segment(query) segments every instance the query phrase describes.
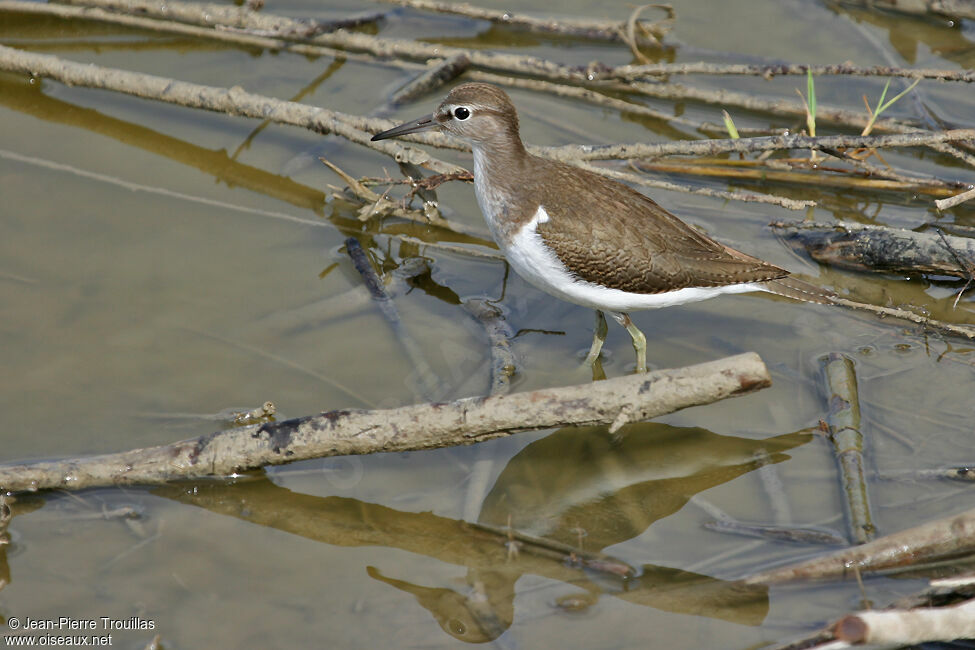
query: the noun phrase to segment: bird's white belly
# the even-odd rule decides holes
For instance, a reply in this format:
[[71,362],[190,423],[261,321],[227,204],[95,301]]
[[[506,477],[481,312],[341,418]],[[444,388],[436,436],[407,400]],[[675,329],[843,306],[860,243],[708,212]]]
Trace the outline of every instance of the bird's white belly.
[[743,283],[718,287],[696,288],[687,288],[656,294],[643,294],[608,288],[574,277],[551,249],[547,247],[537,230],[538,224],[545,222],[550,218],[541,206],[535,216],[521,228],[507,244],[503,241],[498,242],[511,267],[525,280],[541,290],[567,301],[595,309],[622,312],[671,306],[708,299],[723,294],[766,290],[760,283]]

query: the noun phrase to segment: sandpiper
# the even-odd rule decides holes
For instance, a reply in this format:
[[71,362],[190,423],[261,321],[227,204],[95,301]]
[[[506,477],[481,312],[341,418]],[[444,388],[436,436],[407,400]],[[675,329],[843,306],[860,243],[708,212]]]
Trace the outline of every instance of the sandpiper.
[[630,333],[637,356],[636,371],[646,372],[646,337],[630,320],[629,311],[670,306],[707,299],[721,294],[764,291],[810,302],[829,302],[829,292],[788,276],[790,272],[721,244],[678,219],[647,196],[619,182],[567,164],[528,154],[520,137],[517,112],[508,95],[498,87],[483,83],[465,83],[454,88],[433,113],[373,136],[373,141],[437,128],[469,141],[473,150],[475,195],[495,241],[513,269],[524,279],[550,295],[597,310],[594,339],[586,360],[590,365],[598,358],[606,335],[605,311]]

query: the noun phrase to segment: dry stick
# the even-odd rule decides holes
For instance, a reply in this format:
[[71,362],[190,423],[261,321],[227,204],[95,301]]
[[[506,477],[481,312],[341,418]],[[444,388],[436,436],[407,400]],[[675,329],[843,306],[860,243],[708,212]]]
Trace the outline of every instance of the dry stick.
[[884,12],[893,11],[914,15],[937,14],[950,17],[975,19],[975,4],[970,0],[885,0],[882,4],[872,0],[843,0],[844,3],[862,5],[867,9],[879,9]]
[[[140,29],[173,33],[200,38],[207,38],[240,45],[265,48],[274,51],[283,50],[307,56],[330,56],[411,70],[423,70],[425,65],[399,59],[381,58],[377,55],[355,53],[319,45],[301,44],[244,31],[239,28],[230,29],[220,22],[212,21],[201,27],[164,19],[168,13],[158,13],[158,19],[127,15],[96,8],[85,8],[11,0],[0,0],[0,11],[11,11],[52,15],[67,19],[86,19],[118,24]],[[563,96],[567,96],[652,118],[685,125],[703,131],[708,131],[708,125],[598,93],[588,89],[531,79],[516,78],[472,69],[467,75],[469,79],[513,87],[527,88]],[[866,122],[861,114],[850,113],[846,118],[860,120],[853,125],[863,126]],[[820,106],[819,110],[824,120],[834,116],[828,108]],[[453,48],[454,56],[468,56],[466,51]],[[439,56],[435,51],[423,50],[422,55]],[[121,3],[112,3],[121,11],[125,6]],[[889,126],[888,122],[880,121],[878,128]],[[794,115],[798,109],[794,106],[787,114]],[[633,92],[624,85],[620,90]],[[421,135],[414,140],[421,141]]]
[[871,312],[881,317],[892,317],[912,322],[923,326],[928,329],[940,331],[946,334],[964,337],[970,340],[975,340],[975,328],[932,319],[904,309],[881,306],[849,300],[838,296],[834,296],[829,299],[834,304],[847,307],[851,309]]
[[[383,57],[405,58],[423,61],[466,53],[470,58],[472,65],[486,69],[534,75],[559,80],[587,81],[592,74],[583,66],[568,66],[536,57],[512,55],[415,42],[406,40],[381,38],[361,33],[340,31],[328,34],[321,34],[309,39],[312,43],[367,52]],[[71,0],[70,4],[100,8],[209,27],[220,25],[283,38],[293,38],[305,26],[302,22],[288,17],[250,11],[232,6],[189,2],[144,0]]]
[[928,232],[915,232],[910,230],[842,221],[833,223],[777,221],[769,224],[777,234],[794,245],[803,248],[815,261],[839,267],[862,271],[909,273],[927,273],[959,277],[965,279],[970,278],[970,269],[959,263],[975,264],[975,239]]
[[467,398],[447,403],[414,405],[386,410],[337,410],[278,423],[232,429],[157,447],[91,457],[0,466],[0,490],[12,491],[60,488],[69,489],[128,484],[157,484],[176,479],[224,476],[249,469],[319,457],[428,449],[476,443],[520,432],[569,425],[605,425],[616,421],[622,412],[631,423],[685,408],[751,392],[771,385],[767,369],[756,353],[748,353],[693,366],[615,378],[588,384],[484,398]]
[[864,612],[844,617],[832,627],[836,639],[853,644],[886,645],[909,645],[937,641],[953,641],[957,639],[969,639],[975,637],[975,600],[971,600],[950,607],[876,611]]
[[759,76],[769,79],[779,75],[805,75],[809,72],[816,76],[874,76],[929,79],[944,81],[975,82],[975,70],[950,70],[902,68],[889,66],[879,66],[863,67],[850,64],[814,65],[788,63],[755,65],[749,64],[722,64],[703,62],[684,63],[632,65],[619,66],[605,72],[597,72],[596,79],[610,78],[615,79],[634,80],[650,77],[680,74],[734,75]]
[[325,56],[409,70],[421,70],[425,67],[422,63],[378,58],[372,55],[355,53],[319,45],[303,44],[272,37],[262,36],[238,30],[220,29],[213,24],[203,27],[168,20],[149,18],[91,7],[78,7],[55,4],[48,4],[19,0],[0,0],[0,11],[47,15],[69,20],[89,20],[122,25],[142,30],[171,33],[196,38],[213,40],[232,44],[278,51],[282,50],[305,56]]
[[863,441],[855,367],[853,361],[839,353],[830,353],[820,359],[828,393],[828,438],[833,447],[839,470],[846,514],[852,541],[857,544],[862,544],[874,538],[876,530],[871,517],[864,470]]
[[[713,90],[686,86],[682,84],[666,83],[620,82],[591,82],[594,88],[618,92],[623,92],[676,101],[694,101],[719,106],[723,108],[733,107],[790,118],[805,118],[806,112],[803,103],[781,99],[772,100],[725,89]],[[862,113],[817,104],[817,122],[838,124],[861,129],[867,125],[869,118]],[[904,132],[916,130],[916,125],[890,118],[876,121],[872,130]]]
[[821,136],[789,135],[749,138],[686,141],[652,144],[637,143],[602,145],[570,145],[537,149],[553,159],[567,160],[628,159],[677,154],[707,156],[722,153],[752,153],[761,151],[801,149],[820,150],[843,148],[873,148],[921,146],[954,141],[975,141],[975,129],[956,129],[937,133],[916,131],[910,133],[863,136],[845,135]]
[[466,53],[461,53],[431,64],[425,71],[394,94],[390,101],[390,105],[397,106],[410,102],[443,86],[464,73],[470,67],[470,61]]
[[819,557],[747,576],[743,581],[747,584],[770,584],[799,580],[853,578],[855,573],[871,573],[887,569],[912,566],[923,563],[964,555],[975,551],[975,508],[955,516],[941,519],[870,541],[864,544]]
[[924,191],[928,188],[937,187],[949,189],[957,189],[966,185],[960,181],[948,181],[936,178],[911,175],[896,171],[892,168],[875,165],[860,159],[844,151],[828,149],[825,152],[853,166],[862,172],[865,176],[897,181],[907,184],[914,184],[918,186],[920,191]]
[[[473,66],[491,70],[531,75],[564,82],[591,83],[597,71],[609,68],[600,64],[585,66],[568,66],[540,58],[461,49],[402,40],[388,39],[341,31],[317,36],[310,40],[316,44],[371,53],[381,57],[400,57],[424,60],[467,53]],[[164,20],[177,20],[206,27],[216,26],[290,39],[301,35],[308,24],[290,18],[219,5],[143,0],[74,0],[73,3],[150,16]],[[689,88],[676,84],[657,84],[618,82],[602,82],[602,87],[614,90],[676,100],[690,100],[796,117],[805,115],[804,108],[796,102],[771,101],[725,90],[715,91]],[[832,122],[863,128],[869,119],[862,114],[819,105],[816,118],[821,122]],[[891,119],[875,122],[874,130],[912,131],[915,126]],[[959,158],[971,166],[975,166],[975,158],[948,145],[934,143],[931,148]],[[415,141],[426,141],[435,133],[409,137]]]
[[[64,61],[53,56],[28,53],[0,46],[0,68],[49,77],[67,84],[101,88],[180,105],[240,115],[300,126],[320,132],[341,135],[354,142],[389,155],[399,162],[409,162],[439,173],[454,173],[466,171],[461,168],[433,157],[421,149],[400,145],[390,141],[371,142],[369,134],[359,129],[361,125],[375,132],[393,125],[390,121],[354,116],[247,93],[238,87],[228,89],[194,84],[143,74]],[[716,191],[709,188],[691,188],[661,181],[651,181],[629,174],[627,180],[645,185],[736,200],[771,203],[792,209],[800,209],[815,203],[749,193]],[[439,134],[426,134],[424,141],[436,145],[464,149],[456,141]],[[589,168],[603,175],[620,177],[620,172]],[[545,154],[548,150],[533,148]]]
[[[773,650],[811,650],[815,648],[839,648],[861,643],[887,645],[891,643],[898,646],[927,640],[920,638],[915,641],[908,641],[903,633],[907,631],[920,631],[919,627],[913,624],[912,612],[921,612],[920,622],[927,622],[935,612],[942,612],[947,615],[942,622],[952,624],[957,622],[955,606],[975,602],[971,600],[975,593],[972,574],[963,574],[942,579],[931,580],[927,588],[898,600],[888,609],[872,612],[847,615],[817,632],[768,649]],[[950,628],[938,625],[929,640],[942,639],[936,632],[944,632]],[[895,633],[899,639],[880,642],[880,635]],[[966,616],[970,622],[975,620],[971,612]]]
[[393,330],[394,334],[402,346],[413,368],[412,376],[416,376],[420,395],[428,401],[439,398],[447,391],[429,365],[416,342],[406,331],[392,298],[386,291],[383,283],[376,273],[357,239],[350,237],[345,240],[345,246],[356,270],[361,275],[366,286],[374,301]]
[[[497,71],[530,74],[555,80],[585,83],[591,80],[593,71],[576,66],[566,66],[547,60],[425,44],[401,40],[383,39],[367,35],[340,31],[311,39],[315,43],[369,52],[376,56],[425,59],[466,54],[474,66]],[[257,14],[233,7],[175,2],[159,3],[146,0],[76,0],[75,4],[81,4],[146,15],[168,21],[177,20],[207,27],[217,25],[249,30],[284,37],[301,29],[303,23],[286,17]],[[798,103],[766,100],[739,93],[688,88],[673,84],[628,84],[612,82],[601,86],[608,89],[676,100],[692,100],[790,116],[804,116],[804,110]],[[822,122],[834,122],[863,128],[868,120],[863,114],[818,105],[816,118]],[[874,129],[906,131],[915,127],[893,120],[879,120]],[[92,14],[93,19],[105,19]]]
[[[592,165],[568,159],[564,161],[579,167],[610,178],[643,186],[725,199],[739,200],[745,202],[756,202],[777,205],[788,209],[799,210],[816,205],[816,201],[792,199],[772,195],[758,194],[748,192],[716,190],[711,188],[703,187],[695,188],[660,180],[647,178],[643,176]],[[528,150],[548,158],[546,149],[539,147],[529,146]]]
[[[241,22],[245,24],[256,21],[265,27],[264,31],[270,31],[274,33],[284,33],[289,29],[296,30],[300,25],[299,21],[278,17],[270,17],[263,15],[257,20],[254,15],[243,10],[231,9],[224,7],[205,5],[190,5],[183,3],[170,3],[155,13],[161,16],[168,17],[172,14],[188,20],[195,20],[202,24],[209,25],[221,18],[230,23]],[[413,148],[402,148],[399,154],[412,162],[426,166],[431,169],[436,170],[446,163],[429,158],[428,154],[419,151]],[[330,113],[334,118],[347,121],[354,125],[356,129],[364,127],[371,131],[377,131],[388,127],[391,123],[384,121],[378,121],[335,113]],[[846,123],[857,124],[857,120],[863,123],[863,117],[854,113],[835,114],[825,107],[819,106],[818,115],[822,120],[837,119]],[[437,134],[421,134],[414,136],[410,136],[410,139],[453,148],[463,148],[454,141]],[[350,138],[359,143],[389,153],[386,149],[395,145],[391,143],[375,143],[365,142],[360,134],[356,134],[356,138]],[[90,0],[105,6],[112,6],[124,9],[131,9],[133,3],[122,3],[115,0]],[[529,67],[537,72],[539,66],[546,69],[558,65],[550,62],[536,62],[532,63]],[[154,6],[146,3],[134,3],[136,9],[151,13]],[[23,5],[30,5],[35,3],[17,3],[9,2],[0,2],[0,9]],[[388,53],[381,47],[384,43],[374,44],[378,47],[365,48],[377,54]],[[262,44],[270,48],[281,47],[283,42],[278,39]],[[728,104],[735,102],[724,92],[718,100]],[[410,49],[397,41],[392,48],[397,54],[402,49]],[[92,13],[89,17],[96,19],[105,19],[110,16],[103,13],[99,15]],[[465,54],[464,50],[449,48],[453,54]],[[761,110],[761,108],[753,106],[754,102],[750,99],[744,101],[746,105]],[[335,129],[335,133],[349,137],[349,132],[344,132],[340,129]],[[438,54],[440,50],[434,47],[432,52],[424,51],[428,54]],[[565,152],[557,152],[560,158],[566,158]],[[219,15],[215,16],[205,11],[211,9]],[[739,198],[735,196],[727,196],[723,198]],[[348,35],[356,38],[361,35]],[[504,58],[509,55],[497,55]],[[834,142],[831,146],[840,146]],[[67,83],[72,82],[61,79]],[[476,54],[470,53],[471,57]],[[554,77],[560,78],[558,74]],[[45,7],[49,5],[39,5]]]
[[[935,182],[920,184],[914,182],[902,180],[867,178],[826,173],[834,170],[821,167],[814,172],[808,169],[803,171],[795,169],[783,170],[776,169],[777,161],[754,161],[755,165],[741,166],[720,161],[634,161],[634,166],[642,171],[660,172],[726,178],[732,180],[750,180],[762,182],[777,182],[793,184],[813,184],[818,188],[829,187],[867,191],[912,192],[947,196],[952,190]],[[853,170],[836,170],[853,174]],[[754,162],[752,161],[728,161],[732,162]]]
[[[397,39],[386,39],[365,34],[340,31],[329,34],[323,34],[310,39],[311,43],[370,53],[376,56],[426,60],[466,53],[475,68],[534,76],[562,82],[591,83],[598,71],[610,69],[600,64],[585,66],[569,66],[541,58],[458,48]],[[304,23],[287,17],[251,12],[244,9],[222,5],[150,0],[70,0],[72,4],[92,6],[166,20],[176,20],[205,27],[220,25],[285,38],[300,31]],[[804,108],[796,102],[762,100],[742,93],[693,89],[674,84],[625,83],[613,81],[600,84],[613,90],[671,99],[688,99],[791,116],[805,116]],[[821,122],[837,122],[863,128],[869,119],[862,114],[818,105],[816,118]],[[878,130],[895,128],[904,131],[912,126],[888,119],[878,121],[874,128]]]
[[949,198],[937,200],[935,201],[936,207],[940,210],[947,210],[969,200],[975,199],[975,188],[973,188]]
[[567,85],[543,80],[515,77],[477,70],[469,70],[466,79],[510,87],[531,90],[575,99],[625,112],[666,122],[679,124],[700,130],[705,128],[706,124],[701,122],[639,104],[609,96],[584,87]]
[[[340,135],[353,142],[385,154],[398,161],[404,160],[439,173],[457,172],[462,168],[432,157],[422,150],[387,141],[371,142],[369,133],[361,130],[361,126],[374,126],[371,119],[341,114],[333,111],[248,93],[238,86],[229,89],[182,82],[167,78],[86,64],[71,62],[48,55],[30,53],[0,45],[0,69],[50,78],[66,84],[110,90],[148,99],[235,115],[269,120],[279,123],[303,127],[319,133]],[[385,120],[377,120],[386,124],[393,124]]]
[[[604,20],[588,19],[541,19],[509,12],[476,7],[466,3],[439,2],[430,0],[379,0],[383,2],[425,11],[458,15],[481,20],[485,20],[502,25],[520,27],[536,33],[557,34],[589,39],[622,42],[623,23]],[[656,39],[663,38],[669,30],[652,22],[641,25],[650,31]],[[641,45],[659,45],[659,41],[644,37],[637,37],[637,42]]]
[[[126,15],[95,8],[87,8],[14,0],[0,0],[0,10],[58,16],[65,19],[85,19],[117,24],[149,31],[160,31],[198,38],[205,38],[244,46],[264,48],[273,51],[287,51],[306,56],[327,56],[420,72],[427,68],[423,64],[350,52],[319,45],[305,45],[270,37],[256,36],[243,31],[200,27],[172,21]],[[662,121],[684,125],[705,132],[712,128],[708,124],[612,97],[581,87],[564,85],[540,80],[520,78],[469,69],[467,79],[511,87],[523,88],[573,98]],[[740,133],[748,133],[749,129],[739,128]],[[454,56],[468,58],[466,52]],[[723,133],[725,127],[713,127]],[[768,130],[754,129],[755,132]]]

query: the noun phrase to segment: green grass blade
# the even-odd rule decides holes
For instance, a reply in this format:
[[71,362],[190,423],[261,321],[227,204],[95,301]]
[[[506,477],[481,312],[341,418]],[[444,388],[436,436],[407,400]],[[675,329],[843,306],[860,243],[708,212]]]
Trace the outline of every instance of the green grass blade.
[[725,110],[722,111],[723,116],[724,124],[729,134],[730,138],[735,139],[739,139],[739,134],[733,121],[729,113]]
[[[915,81],[903,91],[884,104],[878,103],[878,107],[876,112],[879,116],[880,113],[888,108],[900,99],[915,87],[920,81],[920,79],[915,79]],[[883,101],[883,95],[880,100]]]

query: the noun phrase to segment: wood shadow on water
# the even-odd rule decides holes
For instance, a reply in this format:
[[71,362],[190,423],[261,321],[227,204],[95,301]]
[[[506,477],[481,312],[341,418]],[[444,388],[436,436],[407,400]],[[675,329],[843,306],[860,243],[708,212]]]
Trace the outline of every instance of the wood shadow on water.
[[[487,642],[505,633],[515,618],[516,581],[529,574],[568,584],[581,590],[586,604],[608,597],[669,612],[709,617],[751,626],[761,624],[770,610],[767,589],[648,563],[637,567],[634,575],[622,575],[623,562],[600,554],[603,549],[640,536],[655,522],[681,509],[692,496],[743,475],[756,468],[755,452],[764,448],[775,463],[789,459],[788,451],[811,440],[809,434],[793,433],[760,440],[721,435],[699,428],[682,428],[659,423],[640,423],[625,428],[621,437],[610,436],[604,427],[562,429],[521,449],[507,464],[484,501],[478,524],[425,512],[409,512],[341,496],[320,497],[293,492],[263,477],[232,484],[204,482],[168,486],[152,490],[157,495],[332,545],[347,547],[378,546],[407,551],[467,569],[465,590],[407,582],[374,567],[365,567],[367,576],[411,595],[449,635],[467,642]],[[580,528],[585,530],[584,548],[578,548]],[[597,562],[573,561],[586,557],[603,558]],[[558,552],[566,548],[577,548],[578,552]]]

